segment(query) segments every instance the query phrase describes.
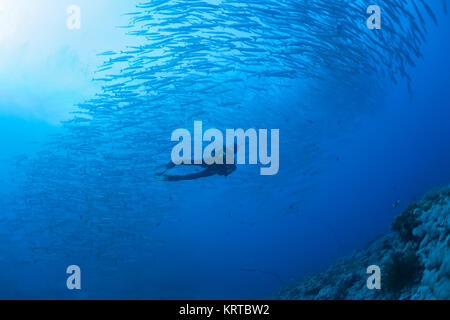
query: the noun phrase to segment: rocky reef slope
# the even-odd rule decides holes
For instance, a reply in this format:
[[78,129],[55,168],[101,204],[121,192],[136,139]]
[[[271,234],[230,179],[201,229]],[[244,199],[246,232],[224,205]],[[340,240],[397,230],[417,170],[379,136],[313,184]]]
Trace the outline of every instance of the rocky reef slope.
[[[277,293],[276,298],[281,299],[450,299],[450,186],[432,190],[416,203],[410,204],[408,208],[393,221],[391,233],[375,240],[368,245],[366,249],[355,253],[351,256],[340,259],[325,272],[307,277],[301,280],[296,284]],[[381,275],[381,290],[368,290],[366,283],[369,276],[366,272],[366,268],[371,265],[376,265],[380,267]]]

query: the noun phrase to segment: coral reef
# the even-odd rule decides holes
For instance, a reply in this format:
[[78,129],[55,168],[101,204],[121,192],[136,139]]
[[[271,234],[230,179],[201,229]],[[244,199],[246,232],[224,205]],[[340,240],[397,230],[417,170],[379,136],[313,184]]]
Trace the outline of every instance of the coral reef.
[[[422,200],[408,206],[406,210],[393,221],[392,232],[373,241],[363,250],[357,252],[350,256],[342,258],[335,263],[324,273],[312,275],[300,280],[294,285],[284,289],[276,294],[276,299],[325,299],[330,300],[353,299],[417,299],[450,299],[450,186],[434,189],[425,195]],[[381,290],[368,290],[366,283],[369,276],[366,272],[366,268],[371,265],[376,265],[380,267],[381,273]]]

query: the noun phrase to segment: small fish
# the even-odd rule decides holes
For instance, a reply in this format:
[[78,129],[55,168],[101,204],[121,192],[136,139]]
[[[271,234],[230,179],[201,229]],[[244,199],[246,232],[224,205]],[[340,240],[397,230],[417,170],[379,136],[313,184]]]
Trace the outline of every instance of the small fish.
[[392,206],[394,209],[398,207],[400,203],[400,200],[395,200],[392,205]]
[[98,56],[105,56],[114,55],[117,53],[113,51],[106,51],[98,54],[96,55]]

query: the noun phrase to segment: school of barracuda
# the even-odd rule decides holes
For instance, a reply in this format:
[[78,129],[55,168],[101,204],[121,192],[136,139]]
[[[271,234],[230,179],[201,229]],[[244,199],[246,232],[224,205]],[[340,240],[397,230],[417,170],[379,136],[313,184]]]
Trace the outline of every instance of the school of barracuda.
[[[10,235],[2,235],[2,256],[12,257],[19,247],[30,251],[31,263],[35,256],[56,256],[73,254],[66,243],[76,243],[73,249],[87,248],[85,254],[116,263],[119,258],[112,253],[118,248],[135,249],[139,245],[154,245],[151,231],[159,225],[166,206],[171,205],[166,194],[171,187],[153,180],[155,166],[167,163],[170,152],[170,133],[178,127],[191,127],[194,120],[199,119],[219,127],[223,125],[239,128],[242,124],[267,123],[278,111],[251,101],[275,101],[281,91],[285,92],[297,82],[306,83],[311,89],[326,91],[331,88],[337,91],[351,88],[362,82],[383,79],[396,82],[401,79],[410,84],[408,70],[421,56],[421,47],[426,40],[427,22],[437,23],[436,10],[447,10],[447,0],[428,2],[421,0],[378,0],[377,4],[383,9],[382,30],[369,30],[366,25],[368,1],[358,0],[250,0],[241,2],[233,0],[153,0],[138,4],[136,12],[130,13],[130,24],[121,28],[130,34],[133,44],[116,51],[99,53],[105,59],[92,80],[102,85],[102,90],[93,99],[79,104],[74,117],[65,123],[65,132],[55,135],[45,148],[32,159],[19,161],[16,194],[2,197],[2,205],[8,211],[1,221]],[[304,129],[300,137],[299,148],[312,149],[317,131]],[[15,239],[30,239],[26,242],[15,243]],[[311,170],[306,160],[303,170]],[[299,104],[299,119],[304,115]]]

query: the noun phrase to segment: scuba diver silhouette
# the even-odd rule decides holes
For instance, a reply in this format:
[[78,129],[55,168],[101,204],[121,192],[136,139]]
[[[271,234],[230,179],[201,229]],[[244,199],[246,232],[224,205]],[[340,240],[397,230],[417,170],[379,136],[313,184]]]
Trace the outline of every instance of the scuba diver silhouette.
[[[199,172],[183,175],[172,175],[165,173],[168,171],[178,166],[172,162],[170,162],[163,166],[163,170],[155,175],[161,177],[163,181],[182,181],[193,180],[201,178],[209,177],[214,175],[227,176],[234,172],[237,168],[235,164],[226,164],[226,146],[217,152],[222,153],[223,160],[223,164],[219,164],[215,163],[209,165],[205,163],[204,159],[201,164],[179,164],[186,166],[197,166],[203,168],[204,170]],[[238,148],[237,143],[234,146],[234,154],[236,155]]]

